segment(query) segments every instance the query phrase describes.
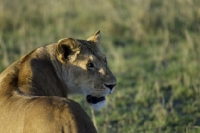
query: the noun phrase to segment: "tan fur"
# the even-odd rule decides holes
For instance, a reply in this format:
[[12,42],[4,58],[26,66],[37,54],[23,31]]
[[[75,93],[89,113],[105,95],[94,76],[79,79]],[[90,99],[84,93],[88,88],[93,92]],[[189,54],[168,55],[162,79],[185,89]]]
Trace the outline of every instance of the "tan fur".
[[[100,33],[99,31],[87,40],[83,40],[73,39],[72,38],[62,39],[56,43],[41,47],[24,56],[3,71],[0,75],[0,132],[10,132],[14,131],[16,133],[26,132],[49,133],[70,132],[75,133],[79,132],[84,133],[96,132],[94,126],[89,117],[81,107],[79,104],[71,100],[66,99],[68,94],[84,94],[85,96],[90,95],[97,97],[102,97],[112,92],[113,88],[108,87],[109,85],[114,86],[116,83],[116,79],[108,68],[105,59],[105,55],[102,54],[99,49],[100,39]],[[88,63],[92,63],[94,67],[89,67]]]

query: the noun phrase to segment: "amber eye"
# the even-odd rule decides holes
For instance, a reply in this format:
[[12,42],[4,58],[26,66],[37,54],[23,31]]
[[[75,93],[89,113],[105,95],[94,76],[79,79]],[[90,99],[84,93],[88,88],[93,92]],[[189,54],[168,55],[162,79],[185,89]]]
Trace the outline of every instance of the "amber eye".
[[87,68],[94,68],[94,64],[91,62],[90,61],[87,65]]

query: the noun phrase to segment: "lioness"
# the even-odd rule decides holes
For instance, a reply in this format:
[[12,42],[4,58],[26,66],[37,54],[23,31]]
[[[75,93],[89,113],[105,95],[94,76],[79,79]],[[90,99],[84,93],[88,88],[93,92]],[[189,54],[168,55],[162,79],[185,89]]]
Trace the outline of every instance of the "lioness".
[[[31,115],[27,119],[34,117],[34,115],[38,115],[36,120],[31,124],[37,123],[42,126],[48,125],[52,120],[53,125],[55,125],[55,121],[61,119],[67,122],[67,120],[72,123],[71,125],[82,125],[87,133],[87,125],[89,125],[91,132],[95,130],[88,116],[78,104],[70,100],[60,98],[63,97],[67,98],[67,94],[83,94],[86,98],[87,101],[93,108],[98,109],[105,105],[105,96],[110,93],[112,93],[117,82],[114,76],[107,66],[107,61],[105,56],[99,50],[101,37],[100,30],[86,40],[82,40],[70,38],[61,39],[56,43],[35,49],[30,53],[24,56],[3,71],[0,75],[0,115],[3,114],[0,118],[0,123],[6,121],[6,112],[8,112],[9,121],[13,120],[13,123],[16,127],[19,118],[22,122],[27,122],[19,116],[21,111],[23,117]],[[64,132],[63,123],[59,123],[62,130],[58,132]],[[48,130],[40,131],[42,132],[55,131],[51,128]],[[48,116],[53,113],[53,117],[51,120]],[[43,113],[40,119],[38,111]],[[68,118],[63,118],[69,116],[65,114],[73,114]],[[80,117],[81,122],[77,121],[77,117]],[[41,106],[47,106],[47,110]],[[69,125],[69,129],[74,127]],[[80,131],[78,128],[74,132]],[[48,122],[45,118],[49,118]],[[84,113],[80,114],[74,112]],[[12,112],[16,109],[15,113]],[[12,109],[9,111],[9,107]],[[29,112],[34,114],[28,114]],[[35,128],[39,128],[36,125]],[[17,119],[15,123],[15,118]],[[47,114],[44,113],[47,111]]]

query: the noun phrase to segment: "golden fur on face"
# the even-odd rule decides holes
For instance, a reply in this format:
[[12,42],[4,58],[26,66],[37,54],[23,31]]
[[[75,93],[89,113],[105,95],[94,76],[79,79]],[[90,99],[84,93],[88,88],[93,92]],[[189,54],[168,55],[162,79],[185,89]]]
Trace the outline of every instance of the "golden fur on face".
[[[90,37],[86,40],[81,40],[69,38],[67,39],[63,39],[58,42],[57,47],[61,49],[59,50],[58,51],[58,58],[62,64],[62,70],[63,68],[62,74],[58,74],[58,75],[62,75],[63,79],[61,80],[65,81],[65,83],[68,89],[68,93],[77,93],[84,94],[87,100],[95,109],[99,109],[105,105],[105,96],[108,94],[113,92],[114,87],[116,84],[116,79],[112,73],[109,69],[107,65],[107,60],[105,55],[101,53],[100,48],[99,50],[101,36],[99,31]],[[68,51],[69,55],[67,57],[64,51]],[[87,96],[90,96],[90,100],[88,100]],[[69,46],[67,45],[72,44]]]

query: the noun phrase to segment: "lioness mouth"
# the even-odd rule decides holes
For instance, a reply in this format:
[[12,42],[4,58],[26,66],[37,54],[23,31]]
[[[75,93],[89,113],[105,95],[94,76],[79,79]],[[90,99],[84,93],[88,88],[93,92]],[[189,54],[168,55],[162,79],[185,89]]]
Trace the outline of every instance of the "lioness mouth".
[[96,103],[106,100],[105,96],[100,97],[90,96],[92,95],[87,95],[86,99],[88,103],[96,104]]

